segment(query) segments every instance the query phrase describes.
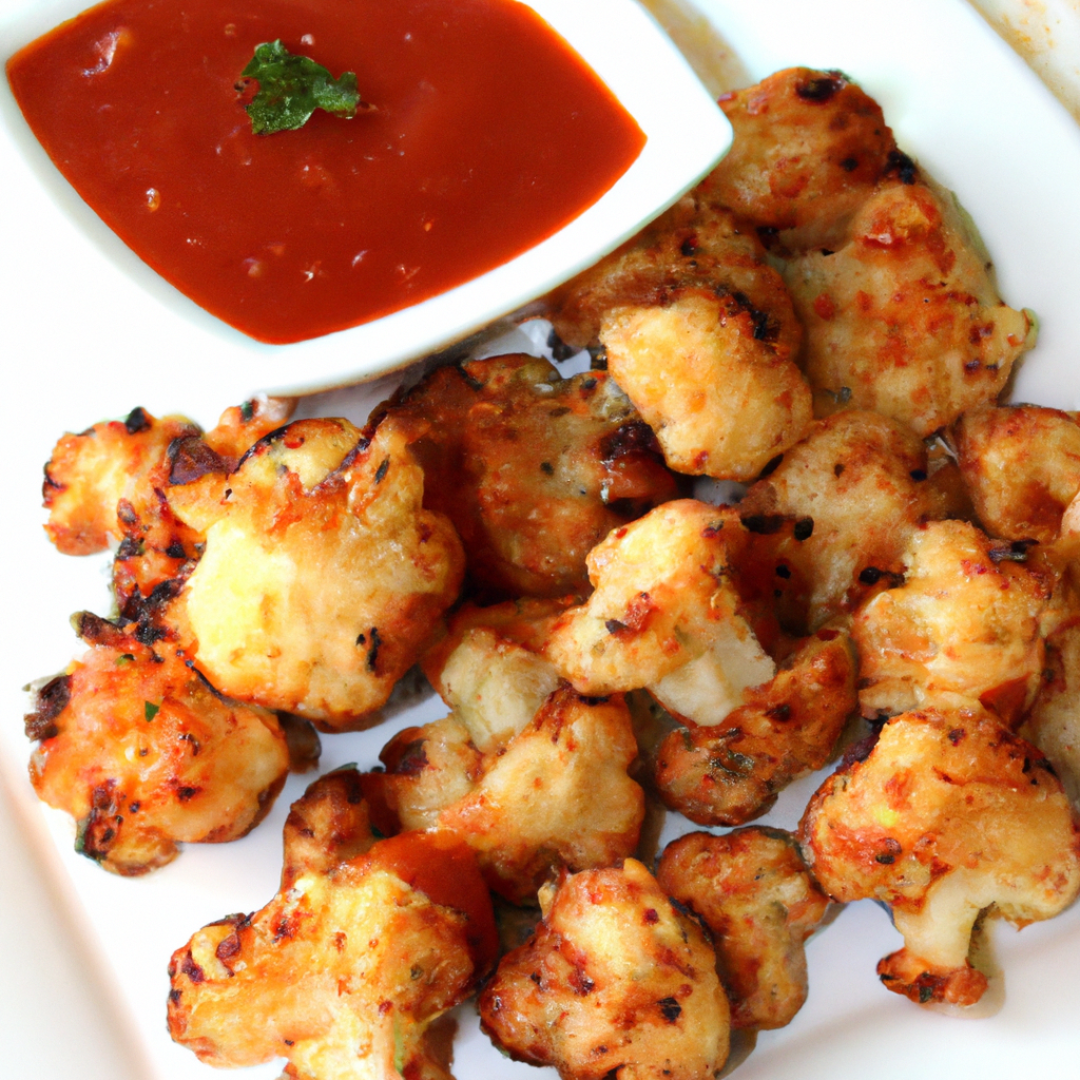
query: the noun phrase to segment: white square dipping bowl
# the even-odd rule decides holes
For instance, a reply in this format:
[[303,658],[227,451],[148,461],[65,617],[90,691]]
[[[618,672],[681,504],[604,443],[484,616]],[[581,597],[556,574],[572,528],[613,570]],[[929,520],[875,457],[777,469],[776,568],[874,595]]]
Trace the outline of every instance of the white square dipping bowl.
[[[328,335],[289,345],[260,344],[207,313],[158,276],[111,232],[60,175],[27,127],[4,79],[0,94],[0,159],[6,190],[0,220],[7,250],[1,263],[9,315],[0,331],[4,353],[48,358],[81,354],[88,384],[121,365],[128,398],[152,409],[186,407],[184,388],[215,386],[223,407],[259,391],[298,394],[372,378],[462,340],[542,294],[602,257],[674,202],[714,166],[731,144],[731,125],[676,48],[636,0],[529,0],[530,6],[577,51],[633,117],[647,138],[639,157],[605,194],[557,233],[500,266],[446,292],[376,320]],[[86,0],[0,0],[0,50],[5,60],[19,48],[86,7]]]

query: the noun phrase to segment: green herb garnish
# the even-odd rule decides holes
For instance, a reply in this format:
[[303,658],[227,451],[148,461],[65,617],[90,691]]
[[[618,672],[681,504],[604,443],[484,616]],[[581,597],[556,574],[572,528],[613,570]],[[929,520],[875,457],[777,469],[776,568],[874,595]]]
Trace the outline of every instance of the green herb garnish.
[[283,130],[294,130],[303,126],[317,108],[341,117],[352,118],[361,102],[355,73],[345,72],[336,81],[326,68],[307,57],[292,55],[279,40],[257,45],[252,60],[241,73],[242,77],[258,80],[258,92],[246,107],[255,134],[269,134]]
[[77,829],[74,847],[75,852],[97,861],[101,861],[102,854],[88,849],[89,830],[92,823],[92,816],[89,815],[77,821]]
[[159,712],[160,706],[148,701],[144,701],[144,717],[147,722],[151,722]]

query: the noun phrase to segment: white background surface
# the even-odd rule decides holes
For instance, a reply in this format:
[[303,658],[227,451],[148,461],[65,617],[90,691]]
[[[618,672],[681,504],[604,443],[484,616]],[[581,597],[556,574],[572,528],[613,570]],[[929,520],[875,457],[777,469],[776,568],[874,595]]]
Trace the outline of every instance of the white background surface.
[[971,0],[994,28],[1030,65],[1076,118],[1080,122],[1080,0]]
[[[0,835],[0,1075],[38,1080],[204,1080],[214,1075],[164,1035],[167,956],[199,926],[229,912],[254,910],[272,895],[279,871],[281,823],[305,779],[292,779],[269,821],[236,845],[188,848],[174,864],[142,880],[120,881],[71,853],[71,823],[38,807],[26,779],[22,684],[62,669],[78,649],[66,618],[82,608],[106,611],[105,561],[64,558],[51,549],[40,529],[40,471],[58,435],[142,404],[153,412],[186,411],[203,424],[256,386],[184,361],[150,322],[127,326],[108,295],[110,277],[93,244],[72,231],[44,191],[30,185],[0,199],[0,352],[6,384],[7,456],[2,567],[6,622],[0,660],[0,807],[9,825]],[[902,146],[959,195],[984,232],[1008,302],[1034,308],[1042,321],[1042,337],[1018,380],[1017,397],[1072,408],[1080,406],[1076,343],[1080,341],[1080,206],[1080,131],[1025,67],[961,0],[698,0],[755,78],[792,63],[842,68],[880,99]],[[735,1074],[741,1079],[846,1080],[1002,1076],[1047,1069],[1074,1077],[1080,1057],[1079,910],[1019,933],[1000,925],[993,936],[1006,982],[997,1016],[964,1020],[928,1013],[883,990],[874,975],[875,962],[899,942],[881,908],[867,902],[850,907],[809,945],[811,998],[790,1027],[760,1036],[756,1049]],[[468,1007],[455,1072],[460,1080],[505,1080],[546,1075],[497,1056],[470,1028]],[[369,766],[391,729],[385,726],[366,736],[324,737],[323,769],[352,759]],[[792,827],[815,781],[789,789],[769,820]],[[268,1080],[280,1071],[271,1064],[250,1074]],[[418,720],[434,719],[442,710],[429,703]],[[362,393],[345,404],[356,413],[363,409]],[[2,162],[5,175],[18,166],[8,156]]]

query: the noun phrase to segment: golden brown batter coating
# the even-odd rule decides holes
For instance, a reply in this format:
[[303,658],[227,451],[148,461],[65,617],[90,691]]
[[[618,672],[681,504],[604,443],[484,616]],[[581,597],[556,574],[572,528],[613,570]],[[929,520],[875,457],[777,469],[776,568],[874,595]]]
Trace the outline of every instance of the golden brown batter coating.
[[898,152],[879,105],[842,73],[793,68],[775,73],[758,84],[721,96],[720,104],[736,132],[731,152],[699,187],[700,197],[727,206],[759,229],[778,234],[778,246],[790,250],[834,246],[848,218],[885,175],[913,172],[912,162]]
[[[79,434],[65,434],[56,445],[45,468],[44,505],[49,511],[46,533],[63,554],[82,555],[105,550],[110,538],[117,542],[124,540],[132,512],[152,501],[154,481],[160,485],[167,476],[167,450],[174,440],[200,435],[200,428],[180,417],[169,417],[159,420],[137,407],[124,420],[101,422]],[[132,509],[119,506],[124,499]]]
[[852,632],[861,657],[859,701],[864,715],[893,714],[933,705],[969,705],[978,702],[1012,724],[1033,700],[1043,670],[1044,646],[1039,625],[1055,583],[1046,564],[1017,562],[1018,553],[1009,545],[992,541],[968,522],[933,522],[914,532],[902,557],[905,565],[904,583],[877,594],[856,613]]
[[1021,735],[1036,745],[1049,759],[1074,805],[1080,808],[1080,612],[1074,600],[1068,615],[1046,638],[1046,656],[1042,677],[1036,698],[1018,730]]
[[978,707],[905,713],[886,723],[874,745],[858,748],[811,799],[800,828],[812,872],[826,892],[842,903],[869,897],[889,904],[905,947],[881,962],[877,971],[888,988],[919,1002],[946,1001],[962,1005],[974,1004],[986,989],[986,977],[968,963],[972,931],[980,914],[1005,919],[1019,926],[1056,915],[1073,901],[1080,890],[1080,844],[1071,808],[1059,782],[1042,754]]
[[1015,360],[1035,342],[1028,314],[1010,308],[999,298],[984,250],[965,222],[953,197],[920,182],[891,184],[874,193],[860,206],[844,242],[794,258],[783,271],[806,332],[803,367],[815,394],[815,408],[820,416],[848,407],[878,411],[910,426],[924,437],[952,423],[961,413],[996,399],[1005,386]]
[[1058,538],[1064,512],[1080,490],[1080,426],[1074,416],[1059,410],[1031,405],[985,406],[966,413],[955,424],[952,435],[963,477],[982,525],[991,535],[1010,540],[1033,539],[1046,544]]
[[672,291],[662,304],[614,307],[601,321],[600,339],[607,352],[609,372],[655,432],[669,466],[681,473],[744,481],[754,480],[770,460],[801,439],[812,417],[811,390],[794,362],[756,334],[754,313],[737,300],[702,288],[681,288]]
[[365,778],[365,788],[375,814],[377,827],[392,834],[404,830],[437,828],[441,812],[465,797],[474,789],[484,772],[484,756],[470,740],[468,729],[453,714],[433,723],[403,728],[384,747],[378,755],[386,771],[372,773]]
[[794,837],[780,830],[751,827],[720,836],[700,832],[687,834],[667,845],[657,869],[657,880],[663,891],[698,914],[712,931],[721,979],[731,1004],[733,1028],[774,1029],[787,1025],[807,999],[807,973],[804,943],[823,920],[830,902],[808,872]]
[[223,842],[242,837],[263,818],[283,784],[290,764],[286,739],[273,713],[244,705],[218,695],[186,662],[184,654],[166,640],[147,646],[123,629],[85,612],[78,619],[79,633],[91,648],[70,669],[38,690],[34,711],[26,719],[26,734],[39,742],[30,764],[31,781],[43,801],[72,815],[78,823],[77,850],[116,874],[138,875],[168,863],[178,854],[180,842]]
[[283,856],[282,885],[288,889],[304,874],[328,873],[339,864],[366,853],[375,844],[377,837],[372,827],[370,809],[364,798],[361,775],[353,767],[347,766],[326,774],[311,783],[302,797],[292,804],[283,831]]
[[707,203],[695,190],[613,253],[556,290],[543,302],[556,334],[568,345],[579,347],[599,345],[601,324],[613,308],[663,306],[676,289],[702,287],[725,299],[729,310],[746,312],[754,339],[769,346],[779,359],[797,359],[803,334],[781,275],[766,261],[766,252],[754,231],[727,209]]
[[179,579],[200,555],[202,535],[176,518],[167,501],[168,488],[189,483],[209,471],[226,472],[247,446],[280,424],[292,409],[290,402],[260,399],[226,410],[215,429],[208,433],[182,418],[169,417],[159,420],[138,407],[122,421],[101,422],[79,435],[65,435],[59,440],[45,469],[44,503],[51,513],[45,531],[64,554],[88,554],[105,549],[111,539],[118,544],[113,571],[113,585],[119,611],[132,620],[171,598]]
[[380,755],[388,771],[367,778],[404,828],[434,828],[452,832],[473,849],[489,886],[514,904],[532,902],[540,885],[561,867],[577,870],[607,866],[631,854],[637,846],[644,813],[644,794],[627,773],[637,754],[630,714],[620,694],[606,699],[583,698],[566,686],[550,695],[527,727],[491,752],[482,755],[469,740],[467,728],[454,717],[399,733]]
[[777,603],[783,625],[797,634],[815,629],[833,617],[851,613],[871,592],[903,574],[902,554],[912,530],[928,520],[950,516],[959,508],[942,480],[956,471],[950,464],[933,471],[924,443],[904,426],[879,414],[852,410],[816,423],[807,438],[787,452],[776,469],[751,487],[738,507],[743,523],[756,532],[757,546],[775,560]]
[[555,600],[527,598],[482,608],[467,603],[450,618],[447,635],[423,655],[421,665],[428,680],[467,729],[472,743],[485,754],[497,749],[525,728],[560,681],[558,672],[543,653],[550,630],[563,611],[577,601],[576,596]]
[[825,628],[803,643],[768,684],[746,690],[744,702],[716,726],[678,729],[668,734],[658,748],[655,783],[665,803],[700,825],[740,825],[768,811],[780,791],[797,778],[825,765],[856,706],[856,660],[848,633]]
[[240,699],[302,715],[326,730],[348,730],[370,724],[400,676],[414,664],[460,588],[464,560],[459,539],[443,515],[423,509],[424,475],[409,448],[409,436],[392,421],[383,422],[370,440],[345,420],[297,420],[252,446],[232,475],[208,474],[186,487],[169,489],[175,512],[206,535],[205,551],[169,614],[194,645],[195,661],[215,686]]
[[557,335],[571,345],[605,346],[609,372],[657,434],[668,464],[680,473],[746,480],[756,476],[771,457],[798,438],[810,417],[810,395],[795,364],[803,334],[780,276],[765,260],[765,250],[750,229],[725,208],[707,205],[693,192],[621,248],[556,291],[545,301]]
[[563,877],[557,886],[545,886],[540,897],[544,918],[529,942],[505,956],[479,1000],[483,1026],[511,1056],[534,1064],[555,1066],[563,1080],[599,1080],[610,1075],[623,1080],[710,1080],[722,1068],[729,1048],[729,1006],[715,971],[715,956],[707,937],[693,919],[679,912],[640,862],[628,858],[621,868],[600,869]]
[[678,500],[659,507],[634,523],[614,531],[588,555],[589,574],[596,589],[585,604],[569,609],[553,626],[545,652],[558,670],[580,693],[597,695],[646,688],[674,715],[700,725],[715,725],[744,700],[745,689],[768,682],[776,671],[740,610],[741,599],[732,580],[731,548],[742,545],[746,536],[734,513],[693,500]]
[[138,618],[145,598],[180,574],[186,563],[197,556],[200,534],[181,523],[170,511],[164,493],[170,482],[175,448],[206,448],[199,428],[179,417],[157,419],[142,409],[135,409],[122,421],[102,422],[78,435],[65,435],[59,440],[45,469],[44,504],[50,510],[46,531],[61,553],[79,555],[105,550],[110,541],[119,544],[112,576],[119,609],[126,618]]
[[[362,1075],[393,1079],[450,1080],[448,1069],[426,1037],[432,1022],[472,992],[494,959],[497,940],[490,902],[469,852],[449,837],[414,834],[373,843],[363,804],[348,777],[337,773],[317,782],[294,808],[286,834],[285,870],[281,891],[264,908],[250,916],[235,915],[205,927],[174,953],[170,966],[169,1027],[172,1038],[193,1050],[202,1061],[222,1067],[251,1065],[281,1056],[289,1060],[284,1074],[297,1080],[349,1080]],[[316,834],[302,853],[290,849],[306,829]],[[310,846],[326,839],[322,858]],[[345,826],[344,843],[332,828]]]
[[[215,427],[207,431],[203,436],[204,442],[224,463],[228,471],[233,471],[241,458],[254,443],[270,434],[289,420],[295,410],[296,399],[284,398],[269,398],[261,396],[249,400],[238,406],[229,407],[221,414]],[[180,477],[174,477],[173,483],[183,482]]]
[[457,528],[465,548],[471,582],[489,595],[557,597],[586,587],[585,555],[606,533],[676,494],[676,483],[663,464],[651,433],[625,396],[603,371],[562,379],[548,361],[522,355],[508,355],[437,369],[403,399],[382,409],[413,429],[413,448],[426,473],[425,506],[447,515]]
[[619,694],[604,700],[586,699],[566,688],[552,694],[529,726],[509,743],[500,757],[485,762],[485,773],[471,793],[439,815],[439,825],[458,834],[474,851],[490,885],[513,903],[533,899],[540,884],[561,866],[574,871],[609,865],[631,854],[637,846],[644,813],[644,793],[627,773],[637,754],[629,712]]

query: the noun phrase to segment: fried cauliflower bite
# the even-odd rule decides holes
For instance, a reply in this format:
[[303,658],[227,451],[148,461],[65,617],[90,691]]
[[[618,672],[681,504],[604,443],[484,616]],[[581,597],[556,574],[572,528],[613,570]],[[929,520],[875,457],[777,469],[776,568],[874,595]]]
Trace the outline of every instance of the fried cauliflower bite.
[[[902,555],[911,532],[926,520],[950,516],[959,508],[942,482],[943,474],[956,472],[950,464],[933,471],[923,442],[902,424],[875,413],[851,410],[817,422],[804,440],[786,452],[777,468],[751,486],[738,508],[744,524],[757,534],[758,557],[773,559],[781,622],[796,634],[812,631],[838,615],[850,614],[867,595],[903,574]],[[789,519],[793,528],[782,527]]]
[[231,475],[209,474],[187,486],[169,489],[176,514],[205,533],[205,551],[169,613],[183,639],[192,641],[195,663],[217,688],[239,699],[301,715],[325,730],[349,730],[369,725],[402,674],[415,663],[446,609],[456,599],[463,575],[464,554],[452,526],[442,515],[423,509],[424,474],[408,448],[408,435],[390,420],[383,423],[369,440],[345,420],[303,420],[287,425],[253,445]]
[[1080,612],[1074,607],[1070,617],[1061,622],[1046,639],[1046,658],[1041,683],[1035,700],[1018,730],[1022,736],[1037,746],[1049,759],[1074,805],[1080,808]]
[[177,416],[158,420],[139,407],[121,421],[103,422],[78,435],[65,435],[60,439],[45,470],[44,503],[51,513],[45,530],[62,553],[79,555],[105,550],[110,541],[118,544],[113,571],[113,585],[119,611],[125,618],[138,619],[147,609],[172,598],[172,585],[200,553],[202,536],[179,521],[170,509],[165,492],[172,484],[183,484],[208,471],[226,469],[222,456],[233,442],[247,440],[244,447],[278,424],[288,413],[291,403],[262,399],[226,411],[216,429],[204,435],[199,427]]
[[857,664],[848,634],[825,628],[804,642],[768,684],[746,690],[745,701],[716,726],[675,729],[663,739],[656,754],[655,784],[665,804],[701,825],[740,825],[768,811],[782,789],[797,778],[825,765],[858,702],[855,688]]
[[1033,325],[1027,313],[1009,308],[998,295],[981,242],[971,234],[952,195],[919,182],[888,185],[873,194],[858,210],[846,242],[824,251],[810,251],[788,262],[783,272],[806,332],[803,369],[815,393],[815,408],[820,416],[848,407],[877,411],[907,424],[920,436],[927,436],[953,422],[961,413],[994,400],[1005,387],[1014,362],[1034,343]]
[[452,832],[473,849],[489,887],[514,904],[533,902],[540,885],[557,869],[581,870],[609,865],[631,854],[637,846],[644,814],[644,792],[627,774],[638,753],[630,715],[620,694],[606,699],[583,698],[565,686],[550,695],[528,725],[504,745],[482,755],[468,739],[468,730],[454,717],[399,733],[380,755],[388,771],[367,778],[381,789],[380,797],[406,829],[431,828]]
[[1012,547],[996,544],[967,522],[932,522],[912,533],[902,558],[906,567],[903,584],[877,594],[855,614],[852,633],[861,657],[859,702],[865,716],[890,715],[931,705],[979,702],[1011,724],[1033,700],[1044,665],[1044,644],[1039,625],[1055,584],[1046,567],[1018,562]]
[[201,532],[179,519],[171,502],[183,502],[176,490],[211,476],[220,480],[233,470],[247,449],[276,429],[291,415],[294,401],[261,398],[227,409],[211,431],[187,433],[171,440],[161,464],[140,479],[141,506],[135,507],[122,503],[120,517],[126,532],[116,554],[113,572],[113,586],[121,612],[128,617],[153,622],[174,597],[204,549],[205,538]]
[[457,833],[474,850],[492,888],[515,903],[533,899],[540,884],[558,867],[580,870],[612,864],[635,851],[644,815],[644,793],[627,773],[638,753],[628,709],[619,694],[602,701],[580,696],[567,687],[552,693],[529,725],[494,759],[485,761],[485,772],[473,790],[439,815],[439,826]]
[[281,885],[288,890],[303,874],[327,874],[340,864],[368,852],[378,839],[371,820],[370,808],[365,798],[362,775],[352,766],[346,766],[321,776],[309,785],[302,797],[292,804],[283,831],[283,863]]
[[952,435],[962,476],[969,490],[980,522],[991,535],[1010,540],[1032,539],[1045,544],[1059,538],[1063,514],[1080,490],[1080,426],[1074,416],[1059,410],[1031,405],[1001,406],[986,405],[966,413],[955,423]]
[[[254,443],[266,437],[289,420],[295,410],[296,399],[259,396],[248,400],[240,405],[227,408],[220,416],[216,425],[203,435],[203,440],[231,472],[235,468],[240,459]],[[180,482],[179,476],[173,482]]]
[[541,890],[542,921],[528,943],[506,955],[479,1000],[483,1028],[513,1057],[533,1064],[555,1066],[563,1080],[598,1080],[610,1076],[623,1080],[709,1080],[718,1074],[729,1052],[730,1010],[715,970],[715,954],[701,926],[674,906],[643,865],[629,858],[620,868],[599,869],[565,877]]
[[661,305],[616,307],[603,318],[599,337],[606,350],[609,372],[655,432],[668,465],[680,473],[743,481],[753,480],[771,459],[801,439],[812,417],[811,391],[796,365],[758,336],[754,315],[740,300],[700,288],[675,289]]
[[[280,1057],[289,1059],[284,1074],[294,1080],[412,1080],[450,1080],[450,1073],[428,1038],[431,1023],[473,991],[496,957],[497,937],[489,898],[468,850],[446,835],[412,834],[374,843],[355,784],[337,772],[315,784],[293,810],[286,832],[285,872],[279,894],[254,915],[235,915],[204,927],[171,957],[168,1020],[171,1037],[192,1050],[203,1062],[220,1067],[247,1066]],[[290,849],[299,836],[306,846],[298,853]]]
[[525,728],[560,681],[557,671],[542,652],[551,628],[565,609],[577,601],[574,596],[557,600],[524,598],[484,608],[466,604],[449,619],[447,635],[425,653],[420,663],[431,684],[467,730],[471,741],[483,754],[497,749]]
[[200,435],[200,428],[183,418],[169,417],[159,420],[137,407],[123,420],[101,422],[79,434],[64,434],[56,445],[44,470],[43,501],[50,514],[45,530],[58,550],[68,555],[83,555],[105,550],[110,540],[121,542],[128,533],[129,518],[154,500],[153,487],[168,473],[167,452],[174,440]]
[[145,646],[125,629],[85,612],[77,618],[78,632],[90,648],[67,672],[45,684],[36,694],[34,709],[26,718],[26,734],[39,742],[30,762],[30,778],[41,800],[70,814],[78,823],[76,850],[118,875],[139,875],[171,862],[183,842],[224,842],[242,837],[263,818],[283,785],[290,764],[285,735],[273,713],[223,698],[186,664],[184,654],[164,640]]
[[524,355],[505,355],[437,369],[400,401],[382,406],[382,412],[411,427],[413,448],[425,471],[425,506],[448,516],[463,539],[471,586],[491,599],[521,596],[557,597],[586,587],[585,555],[607,532],[677,494],[676,480],[665,468],[653,435],[626,397],[604,372],[591,372],[563,379],[548,361]]
[[179,449],[197,446],[204,448],[199,427],[181,418],[169,417],[159,420],[137,407],[124,420],[99,423],[81,434],[62,436],[45,468],[44,503],[50,514],[45,531],[63,554],[83,555],[105,550],[111,541],[118,545],[113,570],[113,584],[119,610],[125,618],[138,618],[145,603],[154,591],[177,577],[187,562],[196,557],[201,536],[172,515],[163,493],[168,486]]
[[365,777],[365,787],[368,800],[372,804],[376,827],[389,835],[404,830],[437,828],[441,812],[473,791],[484,771],[484,756],[471,741],[468,730],[454,714],[431,723],[403,728],[381,750],[379,756],[385,771],[377,771]]
[[730,300],[752,320],[756,339],[769,345],[778,358],[796,359],[802,342],[802,330],[779,272],[767,262],[765,249],[753,230],[723,207],[705,204],[693,191],[620,248],[546,297],[545,310],[559,339],[573,347],[593,347],[599,344],[602,321],[614,307],[648,307],[663,304],[672,291],[686,287],[703,287]]
[[584,604],[568,609],[552,626],[545,652],[560,673],[582,694],[599,695],[645,688],[673,715],[699,725],[715,725],[743,701],[746,689],[768,682],[775,674],[775,664],[764,651],[739,609],[740,598],[733,583],[729,547],[742,541],[741,527],[733,514],[694,500],[677,500],[657,508],[636,522],[615,530],[588,555],[589,575],[596,589]]
[[728,155],[698,187],[700,197],[724,205],[772,237],[780,248],[788,250],[834,246],[850,216],[884,177],[914,169],[910,161],[899,152],[878,104],[842,73],[793,68],[775,73],[757,85],[723,95],[719,103],[734,128],[734,142]]
[[720,836],[699,832],[687,834],[669,844],[659,862],[656,877],[662,890],[700,916],[712,933],[721,980],[731,1004],[733,1028],[776,1029],[788,1024],[806,1001],[808,986],[804,943],[824,919],[830,902],[809,873],[794,837],[780,830],[751,827]]
[[826,892],[841,903],[869,897],[889,904],[905,947],[880,962],[878,972],[886,987],[921,1003],[974,1004],[986,989],[987,977],[968,962],[972,933],[980,916],[1003,918],[1018,926],[1055,916],[1072,902],[1080,889],[1080,845],[1071,808],[1058,779],[1041,753],[977,706],[965,709],[905,713],[886,723],[872,748],[863,745],[814,795],[799,826],[812,873]]

